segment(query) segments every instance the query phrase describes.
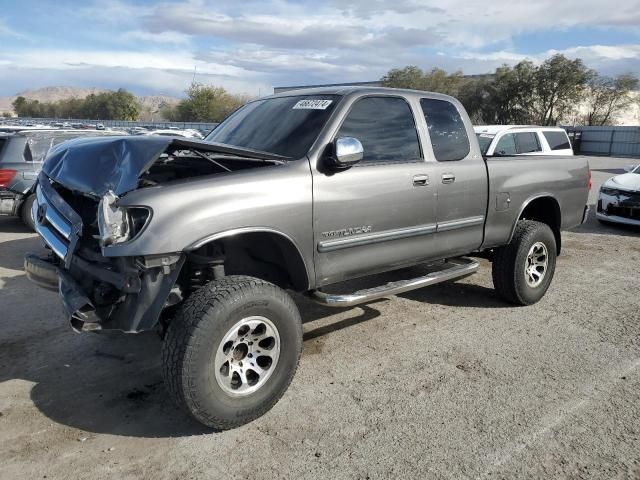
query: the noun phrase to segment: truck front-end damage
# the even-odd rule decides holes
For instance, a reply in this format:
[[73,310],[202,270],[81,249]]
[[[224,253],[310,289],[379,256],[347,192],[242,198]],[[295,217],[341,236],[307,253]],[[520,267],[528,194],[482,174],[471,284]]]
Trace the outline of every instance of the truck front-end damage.
[[[228,147],[164,137],[112,137],[108,138],[76,140],[59,145],[51,151],[38,178],[32,211],[36,230],[46,245],[44,252],[28,254],[25,258],[25,273],[36,284],[59,292],[64,308],[76,331],[101,330],[105,329],[137,332],[155,328],[164,309],[181,301],[184,293],[179,278],[187,256],[183,251],[153,250],[144,254],[124,255],[116,252],[143,240],[138,238],[148,227],[154,216],[151,206],[131,205],[122,202],[130,192],[195,177],[225,173],[248,168],[283,164],[275,159],[261,158],[260,153],[248,151],[240,152]],[[182,275],[198,276],[197,267],[189,266]],[[173,232],[166,230],[167,239]]]
[[25,270],[28,277],[37,284],[46,288],[58,290],[64,307],[74,329],[78,331],[109,329],[136,332],[152,328],[156,325],[163,308],[172,302],[171,292],[184,262],[182,253],[133,257],[105,257],[100,250],[107,244],[129,241],[146,225],[145,214],[140,207],[127,212],[114,206],[117,197],[111,192],[99,202],[86,196],[75,195],[54,182],[43,173],[39,178],[33,212],[37,231],[48,248],[41,254],[30,253],[25,258]]

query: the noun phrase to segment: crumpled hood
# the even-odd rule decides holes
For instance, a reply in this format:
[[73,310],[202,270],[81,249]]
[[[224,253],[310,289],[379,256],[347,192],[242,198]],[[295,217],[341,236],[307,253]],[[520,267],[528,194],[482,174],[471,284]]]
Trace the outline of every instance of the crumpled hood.
[[193,149],[256,159],[269,160],[281,162],[284,157],[277,155],[234,146],[198,140],[166,136],[112,136],[74,139],[60,144],[51,149],[44,163],[42,170],[48,177],[69,189],[99,197],[103,196],[110,190],[119,196],[137,188],[139,176],[145,171],[170,147],[177,149]]
[[640,174],[632,173],[626,173],[613,177],[606,182],[603,186],[610,188],[618,188],[631,191],[640,191]]
[[101,197],[111,189],[117,196],[137,188],[138,176],[155,161],[174,139],[166,136],[115,136],[107,137],[81,138],[64,142],[51,149],[43,165],[43,171],[48,177],[69,189]]

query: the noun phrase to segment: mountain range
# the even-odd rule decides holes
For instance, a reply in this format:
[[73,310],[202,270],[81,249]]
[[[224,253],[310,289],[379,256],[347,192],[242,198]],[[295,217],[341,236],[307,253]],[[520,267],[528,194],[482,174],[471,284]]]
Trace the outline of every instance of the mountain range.
[[[99,88],[85,88],[62,86],[53,86],[32,90],[27,90],[17,93],[16,95],[0,97],[0,113],[7,111],[11,112],[12,108],[11,104],[19,95],[29,99],[37,100],[41,102],[54,102],[65,99],[74,98],[84,98],[91,94],[96,94],[108,91],[107,89]],[[137,96],[138,100],[141,104],[143,113],[157,111],[162,104],[174,104],[180,101],[180,99],[172,96],[156,95],[150,95],[146,96]]]

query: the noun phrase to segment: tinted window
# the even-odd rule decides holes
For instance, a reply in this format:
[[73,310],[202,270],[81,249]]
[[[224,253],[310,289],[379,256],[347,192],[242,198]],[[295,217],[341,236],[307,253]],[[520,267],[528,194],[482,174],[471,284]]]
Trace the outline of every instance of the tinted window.
[[364,161],[372,162],[397,161],[409,161],[421,158],[419,142],[413,116],[409,106],[405,100],[400,98],[380,97],[369,97],[357,101],[348,114],[338,133],[337,137],[355,137],[362,143],[364,150]]
[[205,140],[282,155],[291,158],[300,158],[306,155],[329,117],[340,97],[336,95],[313,95],[311,96],[299,96],[283,97],[254,101],[241,108],[225,120],[208,135]]
[[470,148],[469,141],[464,123],[458,111],[454,105],[448,101],[432,99],[421,99],[420,103],[426,120],[435,157],[439,161],[454,161],[463,159],[469,154]]
[[544,131],[543,134],[549,145],[552,150],[562,150],[571,148],[568,137],[564,132],[550,131]]
[[494,151],[494,155],[514,155],[517,153],[516,146],[513,134],[506,134],[501,137],[496,146]]
[[495,135],[483,133],[480,133],[476,134],[479,144],[481,152],[484,156],[486,154],[491,143],[495,137]]
[[528,153],[542,151],[538,139],[537,134],[532,132],[521,132],[514,134],[517,151],[519,154],[523,154]]

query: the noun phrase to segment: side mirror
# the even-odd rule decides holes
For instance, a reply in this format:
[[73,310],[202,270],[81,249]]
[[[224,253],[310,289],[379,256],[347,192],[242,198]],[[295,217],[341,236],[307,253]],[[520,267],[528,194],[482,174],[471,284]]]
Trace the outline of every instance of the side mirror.
[[624,171],[627,172],[631,172],[636,169],[637,165],[628,165],[624,167]]
[[333,152],[332,159],[336,167],[341,168],[348,168],[358,163],[363,159],[364,151],[362,144],[357,138],[351,137],[341,137],[333,141]]

